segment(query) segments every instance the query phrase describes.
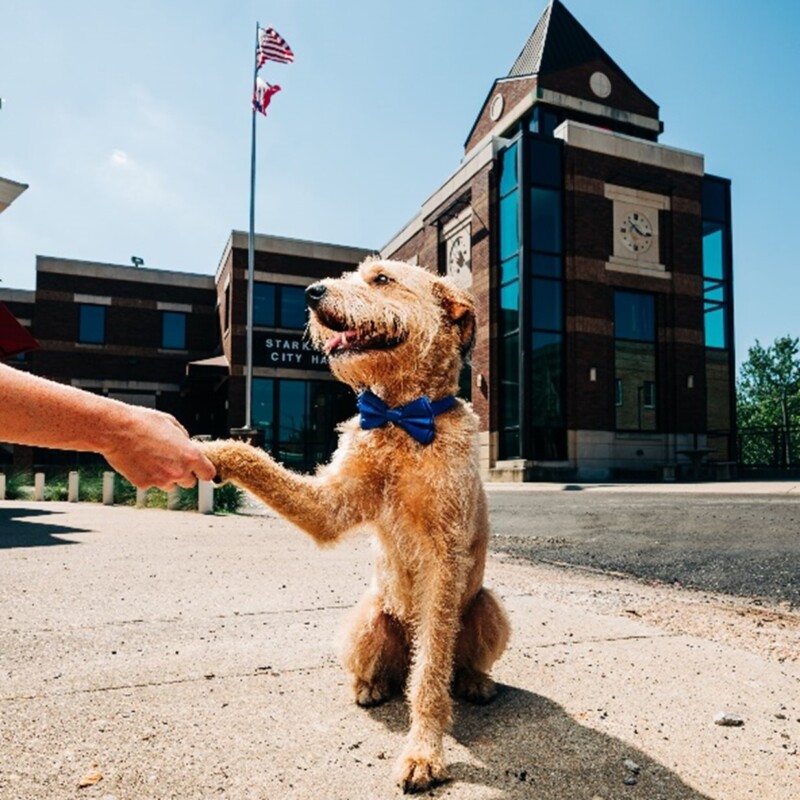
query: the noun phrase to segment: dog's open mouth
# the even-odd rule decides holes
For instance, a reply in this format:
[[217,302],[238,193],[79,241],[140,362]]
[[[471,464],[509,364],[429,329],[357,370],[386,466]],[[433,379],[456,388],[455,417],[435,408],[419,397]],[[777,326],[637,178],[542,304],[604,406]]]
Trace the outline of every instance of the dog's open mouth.
[[324,341],[323,349],[327,356],[333,357],[347,353],[355,353],[374,350],[388,350],[404,342],[405,336],[396,328],[390,331],[381,330],[373,322],[356,328],[351,328],[343,321],[316,311],[321,323],[332,330],[333,334]]

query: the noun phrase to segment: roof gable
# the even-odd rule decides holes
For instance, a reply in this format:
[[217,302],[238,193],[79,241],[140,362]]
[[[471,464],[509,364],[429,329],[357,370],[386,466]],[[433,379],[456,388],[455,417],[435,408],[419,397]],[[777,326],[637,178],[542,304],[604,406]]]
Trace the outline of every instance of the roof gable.
[[639,92],[646,101],[658,108],[630,79],[599,44],[568,10],[560,0],[551,0],[509,72],[508,77],[518,77],[528,75],[542,76],[567,71],[582,65],[605,62]]

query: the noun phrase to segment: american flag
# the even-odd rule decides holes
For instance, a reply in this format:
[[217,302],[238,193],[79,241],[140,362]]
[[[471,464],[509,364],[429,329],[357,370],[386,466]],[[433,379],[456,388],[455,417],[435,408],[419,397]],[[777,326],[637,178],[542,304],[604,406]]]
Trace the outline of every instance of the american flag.
[[294,61],[294,54],[286,41],[272,28],[269,27],[265,29],[259,27],[258,36],[258,45],[256,55],[256,68],[259,69],[268,60],[275,61],[281,63],[290,63]]
[[253,99],[253,106],[254,110],[259,111],[266,116],[266,110],[271,100],[272,96],[281,90],[281,86],[269,84],[258,76],[256,83]]

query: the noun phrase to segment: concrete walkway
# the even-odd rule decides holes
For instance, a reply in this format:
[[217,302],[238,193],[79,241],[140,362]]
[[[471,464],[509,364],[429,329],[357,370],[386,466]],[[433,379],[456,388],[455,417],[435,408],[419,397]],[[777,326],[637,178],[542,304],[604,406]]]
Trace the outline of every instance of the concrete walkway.
[[[82,505],[0,502],[0,799],[44,798],[284,800],[352,800],[399,797],[390,775],[409,723],[402,700],[367,712],[353,705],[331,641],[339,621],[369,582],[371,551],[363,537],[322,552],[290,525],[272,516],[229,517]],[[454,781],[430,793],[434,798],[521,798],[591,800],[695,798],[781,800],[800,798],[800,615],[739,600],[590,573],[538,566],[491,557],[487,581],[505,598],[515,628],[511,646],[495,671],[504,688],[499,700],[484,709],[458,704],[454,729],[445,746]],[[742,727],[720,727],[713,718],[724,710],[743,717]]]

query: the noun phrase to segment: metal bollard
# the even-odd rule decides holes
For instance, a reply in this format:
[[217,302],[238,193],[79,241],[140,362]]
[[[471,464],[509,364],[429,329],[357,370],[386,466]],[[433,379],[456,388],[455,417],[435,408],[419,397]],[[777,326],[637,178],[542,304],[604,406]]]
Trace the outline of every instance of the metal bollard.
[[167,510],[178,510],[180,497],[178,489],[177,488],[167,493]]
[[76,471],[70,471],[68,477],[68,502],[78,502],[79,498],[79,473]]
[[147,499],[147,489],[137,488],[136,495],[136,508],[142,508],[146,507]]
[[204,514],[209,514],[213,513],[214,505],[214,484],[210,481],[198,480],[198,512]]
[[34,501],[44,501],[45,475],[41,471],[34,474]]
[[103,484],[102,501],[104,505],[114,505],[114,492],[115,472],[103,472]]
[[0,473],[0,501],[5,500],[6,498],[6,476],[4,473]]

